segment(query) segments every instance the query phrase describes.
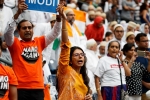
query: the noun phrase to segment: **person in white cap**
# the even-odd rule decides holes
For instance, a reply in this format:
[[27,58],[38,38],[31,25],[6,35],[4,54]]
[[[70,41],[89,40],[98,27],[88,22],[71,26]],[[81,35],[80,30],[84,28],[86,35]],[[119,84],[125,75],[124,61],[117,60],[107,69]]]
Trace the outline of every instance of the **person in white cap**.
[[126,37],[126,41],[127,43],[131,43],[134,44],[135,42],[135,34],[132,32],[127,32]]
[[78,28],[78,26],[74,23],[75,21],[75,14],[73,10],[69,8],[65,10],[65,12],[67,20],[66,24],[68,32],[69,39],[71,43],[71,46],[78,46],[85,50],[86,46],[86,41],[87,41],[86,37],[82,34]]
[[107,43],[106,41],[102,41],[98,46],[98,54],[99,58],[100,58],[105,55],[105,47]]
[[66,5],[68,6],[66,7],[74,8],[72,9],[80,10],[77,4],[78,0],[70,0],[70,3]]
[[89,11],[87,17],[86,21],[86,25],[91,24],[94,22],[95,16],[95,11]]
[[109,23],[108,27],[109,27],[108,31],[113,32],[114,28],[115,25],[118,24],[117,21],[113,21]]
[[122,25],[120,24],[116,24],[114,27],[113,33],[114,35],[114,39],[112,40],[117,40],[121,45],[121,49],[122,49],[125,43],[122,38],[123,38],[124,33],[124,29]]
[[[99,60],[99,59],[97,55],[97,51],[96,53],[97,49],[97,44],[95,40],[93,39],[89,39],[86,44],[87,45],[86,49],[87,48],[85,51],[85,52],[87,59],[86,66],[88,70],[88,75],[90,79],[90,81],[89,85],[92,91],[93,96],[97,96],[95,95],[98,93],[96,91],[94,77],[94,73]],[[94,100],[97,100],[96,97],[95,98]]]
[[[148,40],[150,40],[150,30],[148,24],[142,24],[140,27],[140,32],[147,34]],[[150,48],[150,43],[149,46]]]
[[136,29],[136,25],[137,26],[135,22],[130,21],[128,24],[127,28],[127,32],[132,31],[133,33]]
[[101,7],[97,7],[95,11],[96,12],[98,12],[103,13],[103,9]]

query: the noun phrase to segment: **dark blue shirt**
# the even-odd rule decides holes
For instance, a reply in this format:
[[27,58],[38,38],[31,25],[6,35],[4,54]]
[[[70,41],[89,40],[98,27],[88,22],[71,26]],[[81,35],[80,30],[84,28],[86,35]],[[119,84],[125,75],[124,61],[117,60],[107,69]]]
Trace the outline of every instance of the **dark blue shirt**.
[[[139,62],[144,65],[144,66],[147,70],[148,64],[148,59],[143,57],[138,57],[137,56],[136,61]],[[145,75],[144,73],[142,80],[146,82],[150,83],[150,77],[148,77],[148,73],[146,73]],[[149,89],[142,85],[142,93],[146,93]],[[150,48],[147,50],[150,51]]]

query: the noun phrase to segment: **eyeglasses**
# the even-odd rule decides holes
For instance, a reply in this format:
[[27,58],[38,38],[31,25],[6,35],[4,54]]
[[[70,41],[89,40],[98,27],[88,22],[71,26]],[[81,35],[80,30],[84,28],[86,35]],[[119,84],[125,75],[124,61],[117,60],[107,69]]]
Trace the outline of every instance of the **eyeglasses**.
[[142,42],[149,42],[150,40],[145,40],[143,41],[139,41]]
[[26,30],[28,28],[30,30],[34,27],[31,26],[25,26],[21,28],[24,30]]
[[119,32],[123,33],[125,31],[121,31],[117,30],[115,32],[119,33]]
[[83,56],[81,57],[85,56],[85,53],[74,53],[73,56],[78,57],[79,56]]

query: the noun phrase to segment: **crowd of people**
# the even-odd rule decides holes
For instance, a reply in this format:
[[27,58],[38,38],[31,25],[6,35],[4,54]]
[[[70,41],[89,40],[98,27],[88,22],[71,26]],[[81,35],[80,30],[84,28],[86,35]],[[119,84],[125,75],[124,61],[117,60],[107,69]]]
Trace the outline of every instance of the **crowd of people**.
[[[129,100],[150,100],[148,93],[150,89],[150,25],[149,0],[60,0],[57,10],[58,14],[28,10],[28,6],[25,2],[25,0],[0,0],[0,55],[3,60],[0,63],[0,86],[0,100],[75,100],[121,100],[121,90],[127,91],[129,96]],[[82,17],[86,20],[81,24],[77,24],[77,15],[75,11],[80,11],[84,13]],[[11,67],[9,63],[13,63]]]

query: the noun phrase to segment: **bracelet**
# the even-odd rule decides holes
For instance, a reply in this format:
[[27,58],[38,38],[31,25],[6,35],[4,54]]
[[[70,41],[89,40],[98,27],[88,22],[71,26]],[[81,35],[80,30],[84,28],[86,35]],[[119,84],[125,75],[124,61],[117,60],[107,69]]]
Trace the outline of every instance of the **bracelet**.
[[67,31],[67,29],[62,29],[62,31]]
[[98,91],[101,89],[99,88],[95,89]]

